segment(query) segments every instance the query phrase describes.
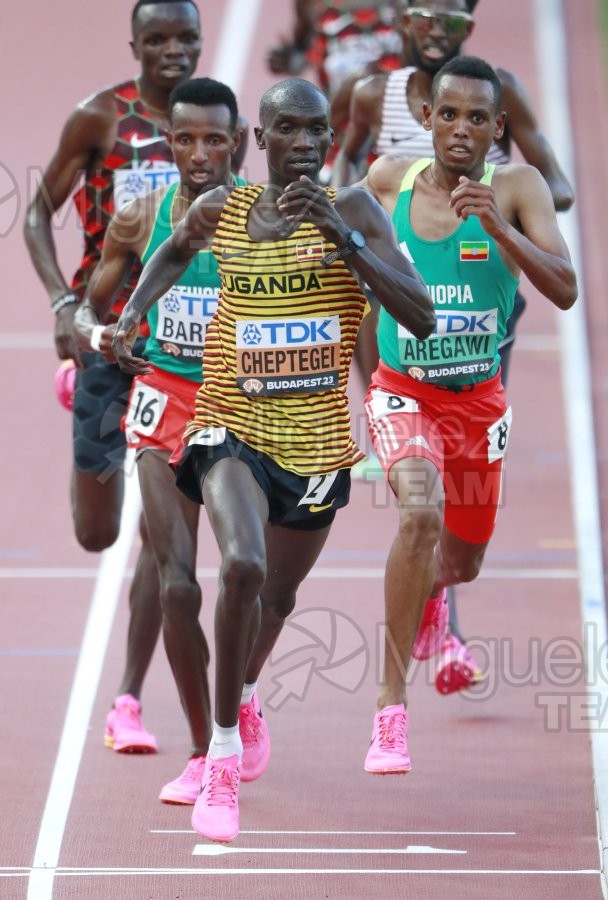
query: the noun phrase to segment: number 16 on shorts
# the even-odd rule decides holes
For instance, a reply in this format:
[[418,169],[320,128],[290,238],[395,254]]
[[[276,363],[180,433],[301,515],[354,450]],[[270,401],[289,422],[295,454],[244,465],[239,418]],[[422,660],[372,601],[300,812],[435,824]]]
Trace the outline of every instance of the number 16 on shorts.
[[125,432],[128,441],[133,442],[137,435],[152,436],[160,422],[169,398],[166,394],[136,379],[133,384],[129,400],[129,404],[125,420]]

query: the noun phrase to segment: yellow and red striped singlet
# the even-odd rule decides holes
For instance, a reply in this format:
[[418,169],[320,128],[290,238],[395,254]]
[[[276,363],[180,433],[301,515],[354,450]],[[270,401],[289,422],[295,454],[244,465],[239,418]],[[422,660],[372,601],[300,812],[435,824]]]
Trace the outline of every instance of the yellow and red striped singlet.
[[[255,242],[248,236],[247,221],[253,203],[263,190],[262,184],[233,189],[222,211],[212,248],[219,265],[221,288],[219,306],[207,329],[203,361],[204,381],[198,392],[194,419],[187,424],[185,439],[195,431],[209,427],[226,427],[251,448],[269,455],[284,469],[304,476],[320,474],[351,466],[362,457],[352,437],[346,388],[353,349],[367,301],[361,289],[342,259],[325,269],[321,264],[322,257],[334,248],[311,223],[304,223],[286,240]],[[330,199],[335,200],[335,191],[329,191]]]

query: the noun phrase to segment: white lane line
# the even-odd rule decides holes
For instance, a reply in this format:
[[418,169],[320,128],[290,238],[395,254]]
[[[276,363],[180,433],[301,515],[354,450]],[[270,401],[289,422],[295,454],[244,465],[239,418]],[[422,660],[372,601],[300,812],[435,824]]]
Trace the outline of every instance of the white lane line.
[[[577,876],[598,875],[600,869],[477,869],[473,867],[460,869],[386,868],[328,868],[324,867],[314,868],[210,868],[202,866],[194,867],[91,868],[57,867],[56,876],[80,877],[87,876],[119,877],[132,876],[136,877],[157,876],[165,876],[174,877],[188,875],[208,877],[212,875],[225,876],[264,875],[349,875],[355,874],[375,876],[382,875],[425,875],[446,876],[460,875],[475,878],[482,875],[495,876]],[[0,877],[20,877],[14,875],[4,874],[0,871]]]
[[137,478],[127,478],[120,533],[116,543],[102,554],[96,585],[87,619],[59,746],[39,831],[28,889],[27,900],[45,900],[52,897],[53,881],[89,722],[118,601],[123,584],[123,572],[128,560],[138,523],[141,506]]
[[[34,858],[34,867],[28,885],[28,900],[52,900],[54,877],[89,720],[116,606],[141,507],[137,478],[127,480],[120,535],[115,545],[103,553],[96,587],[88,617],[85,634],[68,707],[59,750],[46,803]],[[232,0],[223,18],[217,57],[212,72],[214,78],[229,83],[237,96],[243,80],[259,11],[260,0],[249,0],[244,4],[238,0]],[[110,588],[117,596],[107,597]]]
[[[489,567],[482,570],[478,578],[487,579],[547,580],[562,580],[577,579],[579,575],[577,568],[495,568]],[[5,567],[0,569],[0,579],[33,579],[63,579],[67,580],[92,579],[98,575],[98,568],[41,568]],[[383,579],[386,570],[380,567],[359,568],[355,567],[328,567],[318,566],[311,571],[306,578],[327,579]],[[197,578],[202,579],[218,579],[218,567],[204,567],[197,569]],[[133,569],[125,569],[124,578],[130,578],[133,574]]]
[[[326,835],[349,836],[357,835],[370,836],[500,836],[516,836],[518,832],[512,831],[392,831],[344,830],[269,830],[257,829],[255,830],[241,830],[239,834],[258,835]],[[196,833],[191,829],[150,829],[149,834],[187,834],[192,836]]]
[[23,350],[46,349],[55,351],[54,341],[50,331],[44,332],[18,332],[0,333],[0,349],[5,350]]
[[[578,279],[579,297],[573,308],[566,313],[556,312],[561,338],[562,384],[569,445],[570,477],[578,551],[581,614],[584,623],[593,622],[595,629],[584,628],[585,638],[593,629],[597,646],[604,646],[608,633],[606,617],[600,517],[598,501],[599,493],[588,342],[586,332],[584,269],[581,247],[581,232],[575,207],[560,218],[560,226],[569,248]],[[576,154],[572,137],[573,131],[568,73],[569,51],[564,19],[563,0],[536,0],[534,7],[539,82],[545,115],[544,130],[576,191]],[[603,872],[602,885],[604,896],[608,896],[606,869],[608,865],[608,733],[597,728],[591,734],[600,852]],[[596,697],[600,693],[603,710],[608,707],[608,685],[602,680],[599,684],[590,679]],[[586,641],[587,671],[592,674],[597,650]]]
[[217,844],[196,844],[192,851],[192,856],[217,856],[236,853],[259,854],[304,854],[327,855],[387,855],[446,854],[450,855],[467,854],[467,850],[437,848],[429,846],[411,845],[404,848],[283,848],[268,847],[247,848]]
[[222,29],[219,39],[213,66],[214,78],[231,86],[234,92],[238,95],[245,78],[246,67],[250,59],[251,45],[260,10],[261,0],[248,0],[244,2],[240,0],[229,0],[228,7],[224,14]]

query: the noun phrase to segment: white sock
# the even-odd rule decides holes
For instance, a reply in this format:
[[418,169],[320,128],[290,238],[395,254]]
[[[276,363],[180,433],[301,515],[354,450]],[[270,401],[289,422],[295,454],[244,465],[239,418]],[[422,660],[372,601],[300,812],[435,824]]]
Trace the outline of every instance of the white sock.
[[214,722],[213,732],[209,747],[208,755],[213,759],[224,758],[236,755],[241,759],[243,750],[242,743],[240,736],[238,722],[235,726],[227,727],[222,727]]
[[251,684],[244,684],[244,685],[240,702],[240,706],[246,705],[250,703],[257,688],[257,681]]

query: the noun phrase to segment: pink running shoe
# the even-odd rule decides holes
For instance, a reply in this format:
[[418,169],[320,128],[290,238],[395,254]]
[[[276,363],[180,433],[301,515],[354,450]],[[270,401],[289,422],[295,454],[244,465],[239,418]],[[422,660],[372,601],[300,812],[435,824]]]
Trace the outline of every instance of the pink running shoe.
[[179,777],[164,785],[159,795],[159,799],[163,802],[169,804],[194,805],[200,792],[204,773],[206,756],[198,756],[190,758],[184,770]]
[[207,756],[202,788],[193,810],[191,822],[194,829],[200,834],[212,840],[220,842],[230,842],[239,834],[239,813],[238,798],[240,778],[240,763],[237,754],[230,757],[215,759]]
[[106,717],[104,744],[118,752],[141,753],[152,753],[157,752],[157,742],[155,737],[146,730],[141,719],[141,706],[138,700],[130,694],[119,695],[115,700],[113,708]]
[[268,727],[261,710],[261,706],[257,692],[254,692],[251,702],[240,706],[239,715],[239,731],[243,746],[243,753],[241,765],[241,781],[250,782],[259,778],[265,771],[269,762],[271,746]]
[[54,376],[54,385],[58,401],[63,407],[70,412],[73,408],[76,372],[76,367],[73,359],[62,361]]
[[461,690],[465,690],[483,679],[483,673],[467,648],[455,635],[449,635],[443,642],[440,659],[437,668],[435,679],[435,685],[438,692],[444,696]]
[[365,771],[375,774],[405,774],[411,770],[411,763],[408,750],[407,739],[408,714],[403,704],[386,707],[375,714],[371,745],[368,751],[364,765]]
[[436,655],[441,648],[447,631],[449,620],[449,609],[447,601],[447,593],[444,587],[438,597],[427,600],[417,635],[412,650],[412,656],[418,660],[428,659]]

